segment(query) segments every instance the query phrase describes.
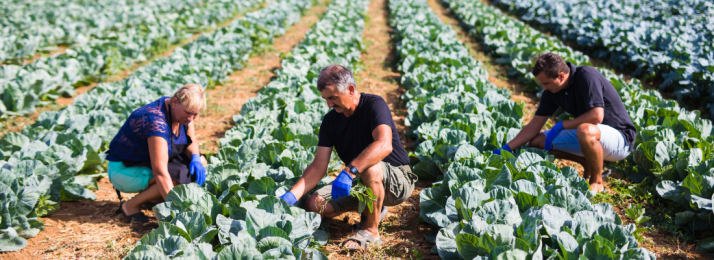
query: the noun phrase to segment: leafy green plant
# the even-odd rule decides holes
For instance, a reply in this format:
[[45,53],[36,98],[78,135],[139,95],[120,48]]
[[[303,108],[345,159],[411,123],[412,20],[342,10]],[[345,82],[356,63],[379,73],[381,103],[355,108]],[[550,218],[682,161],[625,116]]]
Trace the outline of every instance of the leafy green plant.
[[643,237],[641,233],[646,231],[649,229],[640,227],[646,221],[650,220],[650,217],[645,216],[645,210],[641,204],[637,204],[634,208],[631,203],[626,210],[626,215],[635,222],[635,230],[631,233],[637,238],[638,242],[643,242]]
[[423,260],[425,257],[422,253],[415,249],[413,249],[412,252],[413,259],[419,260]]
[[[159,227],[141,238],[125,259],[140,259],[148,254],[156,254],[152,257],[167,258],[184,257],[206,259],[224,259],[225,254],[258,257],[325,259],[323,254],[317,248],[327,243],[327,234],[319,228],[322,221],[317,213],[308,213],[299,208],[288,206],[286,202],[279,198],[271,195],[257,195],[249,194],[244,190],[230,189],[243,192],[223,193],[219,197],[194,183],[190,184],[177,186],[169,194],[166,201],[153,208],[159,222]],[[214,251],[214,245],[219,250]],[[221,203],[225,199],[227,203]]]
[[34,237],[45,228],[43,223],[38,217],[51,211],[50,205],[56,205],[51,198],[59,202],[59,194],[53,190],[60,181],[56,169],[50,169],[39,163],[26,161],[10,170],[4,167],[0,171],[0,252],[16,251],[27,246],[27,239]]
[[[358,211],[360,214],[364,211],[365,207],[367,208],[371,214],[374,210],[374,205],[377,201],[377,197],[373,193],[372,189],[365,186],[362,182],[360,176],[356,176],[357,184],[352,187],[350,191],[350,196],[357,198],[359,200]],[[332,200],[332,197],[328,195],[325,199],[328,201]]]
[[358,184],[352,191],[351,195],[355,197],[359,200],[358,213],[362,213],[366,206],[371,214],[374,210],[374,205],[377,201],[376,195],[374,195],[372,190],[362,184]]
[[51,196],[48,194],[44,195],[41,195],[39,198],[36,211],[38,216],[44,216],[49,215],[59,210],[59,203],[51,200]]

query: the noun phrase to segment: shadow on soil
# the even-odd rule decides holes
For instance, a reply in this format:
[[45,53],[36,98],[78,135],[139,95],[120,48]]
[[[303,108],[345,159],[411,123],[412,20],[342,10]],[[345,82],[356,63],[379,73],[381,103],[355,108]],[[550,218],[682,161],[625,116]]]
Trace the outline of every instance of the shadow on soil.
[[[129,226],[132,231],[132,235],[137,238],[141,238],[146,233],[158,227],[157,220],[153,218],[153,214],[146,214],[151,216],[151,221],[144,223],[129,223],[127,219],[121,211],[117,211],[120,207],[120,203],[117,201],[95,200],[97,201],[84,200],[73,202],[61,202],[60,209],[51,215],[44,217],[55,221],[68,222],[77,222],[81,224],[89,223],[94,224],[110,223],[114,225],[124,227]],[[124,201],[128,200],[125,196]]]

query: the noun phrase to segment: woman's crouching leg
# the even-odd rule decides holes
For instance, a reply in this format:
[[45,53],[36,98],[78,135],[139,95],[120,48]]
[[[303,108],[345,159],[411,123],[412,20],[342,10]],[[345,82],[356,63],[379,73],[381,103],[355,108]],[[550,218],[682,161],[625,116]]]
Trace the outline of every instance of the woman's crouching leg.
[[[149,186],[146,190],[142,191],[131,199],[122,204],[122,209],[126,215],[132,215],[141,212],[141,205],[147,202],[151,202],[155,203],[164,201],[161,194],[159,185],[156,184],[156,183],[153,177],[149,182]],[[178,183],[174,182],[174,185],[178,185]]]

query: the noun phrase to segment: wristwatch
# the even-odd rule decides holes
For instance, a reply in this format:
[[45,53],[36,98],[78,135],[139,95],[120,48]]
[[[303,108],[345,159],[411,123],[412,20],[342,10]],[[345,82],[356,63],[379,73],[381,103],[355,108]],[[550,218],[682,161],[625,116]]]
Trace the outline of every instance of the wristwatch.
[[351,164],[347,166],[350,170],[351,173],[357,175],[359,175],[359,173],[358,169],[354,166],[352,166]]

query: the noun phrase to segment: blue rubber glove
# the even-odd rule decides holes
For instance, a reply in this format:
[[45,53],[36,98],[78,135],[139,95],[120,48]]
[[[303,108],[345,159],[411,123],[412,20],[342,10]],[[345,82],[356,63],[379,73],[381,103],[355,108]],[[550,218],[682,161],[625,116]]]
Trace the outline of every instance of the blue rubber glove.
[[197,184],[202,185],[204,184],[206,177],[206,171],[201,162],[200,155],[201,154],[193,154],[192,157],[190,165],[190,174],[192,175],[196,174],[196,180]]
[[546,137],[544,150],[549,151],[553,149],[552,141],[558,136],[560,132],[564,130],[564,128],[562,124],[562,122],[559,122],[547,133]]
[[288,192],[284,194],[280,197],[280,198],[287,202],[289,205],[293,205],[298,201],[292,192]]
[[512,153],[513,152],[509,145],[507,144],[505,144],[505,145],[498,149],[494,151],[493,150],[493,154],[501,155],[501,151],[504,150]]
[[333,199],[336,200],[342,197],[349,196],[352,185],[353,177],[344,170],[343,170],[334,181],[332,184],[332,190],[331,194]]

